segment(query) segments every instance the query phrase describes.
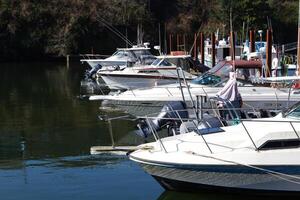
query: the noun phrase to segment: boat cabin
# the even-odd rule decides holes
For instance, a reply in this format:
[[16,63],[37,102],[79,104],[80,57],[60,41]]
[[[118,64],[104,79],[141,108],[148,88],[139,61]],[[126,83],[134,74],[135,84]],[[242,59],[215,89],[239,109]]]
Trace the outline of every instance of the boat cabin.
[[134,47],[130,48],[118,48],[118,50],[110,57],[105,60],[125,60],[132,64],[134,63],[138,63],[142,64],[149,65],[156,59],[156,57],[150,53],[149,48],[141,47]]
[[262,65],[261,61],[255,60],[248,61],[246,60],[236,60],[234,61],[222,61],[220,62],[207,72],[198,77],[192,81],[193,83],[197,84],[210,85],[214,85],[220,83],[222,79],[227,79],[229,76],[229,72],[231,72],[235,70],[237,73],[237,79],[247,81],[252,77],[256,77],[261,75],[262,69]]

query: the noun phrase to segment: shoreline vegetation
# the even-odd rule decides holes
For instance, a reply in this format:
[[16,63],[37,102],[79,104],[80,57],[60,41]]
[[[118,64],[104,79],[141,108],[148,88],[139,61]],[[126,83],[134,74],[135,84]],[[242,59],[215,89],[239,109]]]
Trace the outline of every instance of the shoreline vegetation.
[[[232,13],[233,28],[237,35],[238,41],[245,37],[247,30],[265,30],[272,27],[275,44],[282,44],[297,41],[298,1],[292,0],[184,0],[101,0],[54,0],[48,1],[26,0],[0,0],[0,61],[46,60],[50,58],[57,58],[69,55],[75,55],[91,53],[105,54],[109,55],[118,47],[126,47],[126,43],[108,29],[105,24],[111,25],[128,38],[133,43],[137,43],[137,27],[143,27],[139,34],[143,36],[143,42],[150,42],[151,46],[158,45],[159,25],[163,44],[170,34],[177,34],[186,35],[189,41],[193,41],[194,34],[200,31],[207,35],[218,31],[221,37],[227,37],[230,30],[230,9]],[[257,40],[260,35],[256,34]]]

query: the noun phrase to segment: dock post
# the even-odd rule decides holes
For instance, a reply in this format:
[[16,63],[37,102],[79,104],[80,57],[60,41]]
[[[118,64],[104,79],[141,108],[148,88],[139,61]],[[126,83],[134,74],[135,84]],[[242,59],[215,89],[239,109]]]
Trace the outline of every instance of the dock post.
[[255,52],[255,42],[254,31],[252,30],[251,29],[249,35],[250,33],[250,44],[249,47],[250,45],[249,51],[250,49],[250,53]]
[[267,39],[266,56],[266,76],[269,77],[271,76],[272,62],[272,33],[271,29],[268,29],[267,32]]
[[182,35],[176,34],[177,39],[176,44],[177,42],[176,46],[176,50],[179,51],[180,49],[180,36]]
[[172,51],[172,39],[173,35],[171,33],[169,36],[169,43],[170,55]]
[[186,51],[186,36],[187,35],[183,34],[183,51],[185,52],[185,56],[187,54]]
[[201,64],[203,64],[204,66],[205,62],[205,51],[204,53],[205,50],[204,45],[205,47],[204,39],[204,35],[201,31],[200,36],[200,43],[201,57]]
[[215,39],[215,33],[212,33],[211,36],[211,40],[212,52],[211,56],[212,54],[211,58],[212,56],[212,66],[210,67],[214,67],[215,65],[216,54],[215,47],[215,41],[216,37]]
[[69,69],[69,55],[66,56],[67,64],[67,69]]
[[232,31],[230,31],[230,39],[231,53],[231,59],[233,62],[233,71],[235,71],[235,33]]

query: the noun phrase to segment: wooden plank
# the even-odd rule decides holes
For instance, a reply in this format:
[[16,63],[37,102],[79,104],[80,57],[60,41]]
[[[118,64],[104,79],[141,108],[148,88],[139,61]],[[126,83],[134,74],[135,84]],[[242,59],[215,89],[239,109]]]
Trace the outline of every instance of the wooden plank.
[[154,147],[148,146],[143,147],[133,146],[92,146],[90,149],[91,154],[99,154],[108,153],[121,155],[122,154],[126,155],[126,153],[130,151],[134,151],[139,149],[143,149],[148,150],[152,149]]
[[126,155],[127,152],[136,150],[137,149],[136,146],[104,146],[94,146],[90,148],[90,152],[92,155],[99,154],[107,153],[119,155]]

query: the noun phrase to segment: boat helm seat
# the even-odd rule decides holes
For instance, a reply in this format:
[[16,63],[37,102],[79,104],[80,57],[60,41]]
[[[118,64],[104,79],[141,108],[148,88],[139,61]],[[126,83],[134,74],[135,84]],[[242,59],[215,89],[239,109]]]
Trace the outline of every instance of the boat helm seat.
[[199,130],[206,129],[223,127],[224,125],[220,118],[210,115],[206,113],[203,115],[203,119],[198,124],[196,120],[192,121],[184,122],[181,124],[179,130],[181,135],[182,134],[187,133],[195,130],[196,129],[195,125],[197,125],[197,127]]

